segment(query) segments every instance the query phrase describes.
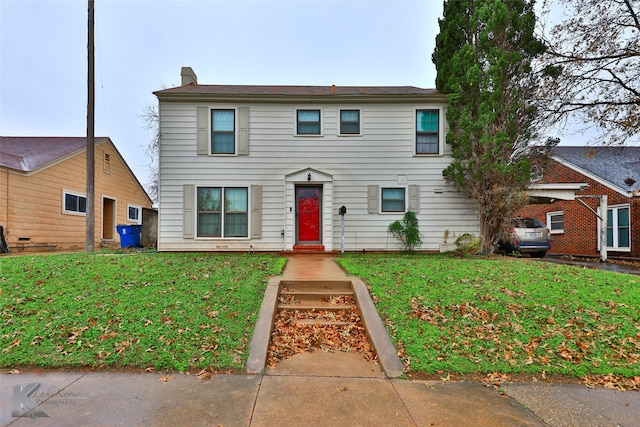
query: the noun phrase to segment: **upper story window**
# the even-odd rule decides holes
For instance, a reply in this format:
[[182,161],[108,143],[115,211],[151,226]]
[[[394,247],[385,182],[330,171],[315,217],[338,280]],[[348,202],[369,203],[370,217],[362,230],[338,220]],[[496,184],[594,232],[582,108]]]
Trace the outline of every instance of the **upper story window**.
[[416,154],[438,154],[439,152],[440,141],[439,128],[439,110],[416,110]]
[[200,237],[219,237],[223,238],[240,237],[248,237],[248,188],[244,187],[201,187],[197,189],[197,235]]
[[321,135],[321,127],[320,110],[297,110],[297,135]]
[[381,208],[382,212],[404,212],[406,204],[405,199],[405,188],[382,188],[381,193]]
[[360,110],[340,110],[340,134],[344,135],[355,134],[360,134]]
[[211,154],[235,154],[235,110],[231,109],[213,109],[211,112]]
[[64,206],[63,210],[65,213],[69,213],[86,214],[86,197],[78,194],[68,193],[70,192],[63,192],[63,198]]
[[552,234],[557,234],[564,233],[564,212],[560,211],[558,212],[551,212],[547,213],[547,225],[549,229]]

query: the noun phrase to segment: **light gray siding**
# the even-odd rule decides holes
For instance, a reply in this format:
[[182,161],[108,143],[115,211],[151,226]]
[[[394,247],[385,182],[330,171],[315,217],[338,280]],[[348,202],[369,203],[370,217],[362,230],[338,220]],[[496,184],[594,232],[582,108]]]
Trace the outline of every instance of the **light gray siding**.
[[[158,249],[164,251],[248,250],[251,246],[256,251],[291,250],[296,239],[294,183],[315,183],[323,186],[322,209],[322,243],[327,251],[340,249],[340,206],[346,206],[345,227],[345,251],[400,249],[399,244],[386,231],[389,224],[402,217],[403,213],[380,213],[380,189],[384,187],[401,187],[406,189],[407,210],[411,201],[417,209],[424,244],[421,249],[437,251],[447,229],[459,235],[465,233],[478,234],[479,225],[474,205],[443,180],[442,171],[451,161],[446,144],[441,143],[445,155],[415,156],[415,110],[422,108],[441,108],[441,117],[445,111],[442,105],[426,103],[418,104],[393,103],[352,105],[273,103],[212,103],[160,102],[160,153],[159,232]],[[185,188],[195,188],[199,186],[247,187],[249,191],[249,229],[247,238],[222,239],[197,237],[197,210],[192,194],[185,194]],[[248,113],[248,128],[236,123],[237,133],[247,132],[248,146],[236,143],[236,155],[202,155],[203,128],[210,139],[210,128],[202,125],[203,112],[213,108],[242,108],[242,114]],[[296,136],[296,108],[321,110],[322,124],[321,136]],[[361,135],[339,136],[339,109],[360,109]],[[251,197],[252,186],[260,185],[261,201]],[[260,222],[251,219],[253,212],[260,208]],[[190,230],[185,215],[192,215],[194,229]],[[378,193],[373,201],[368,191],[373,185]],[[185,199],[194,204],[190,207],[183,206]],[[440,130],[442,140],[446,132],[445,128]]]

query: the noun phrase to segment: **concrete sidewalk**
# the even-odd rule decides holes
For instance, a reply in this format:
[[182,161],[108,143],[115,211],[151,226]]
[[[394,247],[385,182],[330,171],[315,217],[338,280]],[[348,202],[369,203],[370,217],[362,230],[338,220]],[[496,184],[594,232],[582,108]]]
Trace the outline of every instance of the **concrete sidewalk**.
[[[640,393],[587,388],[579,385],[535,383],[509,383],[502,386],[504,395],[480,383],[470,382],[414,381],[387,378],[377,365],[352,354],[336,353],[316,353],[297,356],[282,362],[274,369],[267,369],[263,375],[216,375],[209,379],[198,379],[195,375],[176,374],[172,375],[111,372],[55,372],[39,371],[0,375],[0,425],[5,426],[200,426],[460,426],[640,426]],[[346,277],[331,257],[320,255],[296,255],[290,257],[283,276],[289,279],[342,279]],[[40,412],[37,418],[15,417],[26,407],[37,404]]]

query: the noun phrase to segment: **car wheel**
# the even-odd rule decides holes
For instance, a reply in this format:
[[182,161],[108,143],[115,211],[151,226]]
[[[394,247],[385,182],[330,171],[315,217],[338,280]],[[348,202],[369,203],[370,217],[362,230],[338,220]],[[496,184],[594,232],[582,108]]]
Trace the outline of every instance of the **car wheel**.
[[531,255],[532,257],[539,258],[543,258],[546,254],[546,250],[542,250],[544,251],[534,252],[532,252]]

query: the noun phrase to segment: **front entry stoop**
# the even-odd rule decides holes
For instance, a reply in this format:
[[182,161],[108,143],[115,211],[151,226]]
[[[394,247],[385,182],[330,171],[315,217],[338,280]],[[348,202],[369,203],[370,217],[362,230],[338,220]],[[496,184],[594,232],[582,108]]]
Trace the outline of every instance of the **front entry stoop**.
[[321,244],[295,244],[293,247],[293,252],[296,253],[324,253],[325,251],[325,246]]
[[[357,308],[370,343],[376,351],[379,363],[387,377],[394,378],[403,374],[403,366],[377,312],[364,283],[358,279],[350,278],[346,280],[286,280],[280,277],[271,278],[266,291],[249,349],[249,355],[246,367],[248,373],[259,373],[265,370],[267,355],[276,316],[278,310],[294,310],[307,311],[311,314],[308,319],[301,319],[301,323],[330,324],[340,327],[350,324],[341,316],[335,316],[341,320],[334,322],[324,319],[314,319],[313,312],[317,310],[333,310],[337,313],[341,311]],[[313,353],[303,353],[279,362],[283,367],[285,376],[288,372],[299,373],[305,370],[305,362],[309,369],[326,364],[330,356],[342,366],[342,370],[345,375],[365,376],[378,376],[371,367],[373,364],[364,360],[361,355],[332,353],[324,354],[319,350]],[[341,304],[329,305],[321,300],[332,297],[345,297]],[[340,375],[339,371],[333,373]],[[349,366],[354,367],[350,371]],[[296,304],[291,304],[295,300]]]

